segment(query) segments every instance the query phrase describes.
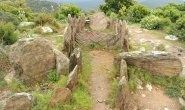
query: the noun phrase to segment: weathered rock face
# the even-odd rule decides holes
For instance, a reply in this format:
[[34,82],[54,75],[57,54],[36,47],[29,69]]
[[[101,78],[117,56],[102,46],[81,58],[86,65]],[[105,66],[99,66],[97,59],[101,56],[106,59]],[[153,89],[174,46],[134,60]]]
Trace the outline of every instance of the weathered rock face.
[[65,75],[69,74],[69,60],[63,53],[58,50],[54,49],[54,51],[56,59],[57,74],[58,78],[61,74]]
[[71,93],[70,89],[66,88],[59,88],[55,90],[53,91],[55,92],[53,92],[50,100],[47,106],[48,108],[55,107],[59,107],[69,102]]
[[121,61],[120,70],[120,77],[122,78],[124,75],[127,81],[128,80],[127,67],[126,61],[122,59]]
[[115,102],[115,109],[118,110],[124,110],[124,106],[125,102],[126,99],[128,94],[129,94],[129,88],[127,80],[126,79],[124,75],[119,82],[117,93],[116,99]]
[[55,61],[55,56],[51,44],[50,46],[50,41],[42,38],[27,38],[25,39],[21,39],[17,41],[14,45],[12,45],[9,57],[14,73],[14,79],[16,79],[16,80],[24,83],[25,84],[31,85],[33,84],[42,82],[43,80],[47,78],[47,75],[50,70],[54,69],[56,64]]
[[98,12],[100,13],[97,13],[93,15],[92,16],[90,19],[90,28],[94,30],[103,30],[107,28],[108,24],[108,20],[106,18],[105,14],[102,12]]
[[154,51],[146,53],[138,52],[140,51],[136,51],[134,52],[128,52],[120,53],[120,57],[124,59],[127,63],[129,65],[133,66],[137,68],[142,68],[142,69],[147,71],[153,74],[154,75],[159,75],[159,74],[167,76],[175,76],[179,75],[182,70],[182,64],[179,58],[176,57],[169,53],[160,51]]
[[33,105],[34,105],[35,101],[34,97],[31,95],[27,93],[17,93],[15,94],[8,99],[4,105],[3,104],[2,110],[30,110]]
[[73,68],[73,72],[72,70],[67,81],[66,89],[67,88],[69,88],[72,92],[74,90],[78,82],[78,65],[76,65],[74,69]]

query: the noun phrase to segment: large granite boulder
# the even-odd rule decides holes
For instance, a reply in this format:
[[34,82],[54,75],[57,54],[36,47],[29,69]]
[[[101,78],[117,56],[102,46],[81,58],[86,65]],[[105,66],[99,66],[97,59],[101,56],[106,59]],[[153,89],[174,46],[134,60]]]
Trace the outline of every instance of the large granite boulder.
[[22,93],[16,93],[8,99],[4,105],[3,104],[2,110],[31,110],[31,107],[34,105],[35,101],[34,97],[28,93],[24,93],[24,92]]
[[106,16],[103,12],[99,12],[91,16],[90,21],[90,25],[89,25],[91,29],[96,30],[103,30],[107,28],[108,24],[108,19],[107,21]]
[[182,64],[179,58],[169,53],[161,51],[154,51],[146,53],[144,53],[137,51],[133,51],[135,52],[126,52],[120,53],[120,57],[124,59],[127,63],[129,65],[133,66],[137,68],[140,68],[149,72],[153,74],[154,75],[161,75],[170,76],[170,77],[179,75],[182,70]]
[[71,93],[70,89],[66,88],[59,88],[55,90],[53,91],[55,92],[53,92],[50,100],[47,106],[48,108],[55,107],[59,107],[63,105],[68,103],[70,101],[70,97]]
[[32,85],[41,82],[47,78],[48,72],[54,69],[56,65],[55,56],[54,52],[49,40],[41,38],[25,38],[17,41],[11,48],[9,57],[13,70],[13,76],[15,80],[23,83],[28,85]]

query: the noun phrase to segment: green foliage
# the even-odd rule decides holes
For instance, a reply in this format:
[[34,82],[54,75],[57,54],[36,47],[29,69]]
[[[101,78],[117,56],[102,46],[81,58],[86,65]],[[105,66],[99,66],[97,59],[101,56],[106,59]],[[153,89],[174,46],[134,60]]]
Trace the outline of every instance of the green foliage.
[[50,99],[52,92],[51,90],[44,91],[36,90],[35,91],[31,91],[33,92],[31,93],[36,100],[36,102],[35,106],[33,106],[32,110],[47,110],[47,105]]
[[15,2],[9,1],[0,2],[0,10],[3,10],[5,12],[9,12],[17,16],[17,18],[21,21],[31,21],[32,19],[31,11],[26,5],[26,4],[25,0],[16,0]]
[[58,80],[57,76],[57,72],[55,71],[51,71],[49,74],[49,80],[52,82],[57,82]]
[[55,89],[59,88],[67,86],[66,85],[66,84],[68,77],[63,75],[62,74],[57,82],[56,81],[54,87]]
[[79,17],[81,15],[80,8],[79,7],[74,5],[72,3],[70,4],[65,4],[60,7],[60,14],[65,15],[67,17],[69,13],[72,17],[76,17],[74,16]]
[[136,78],[140,79],[143,82],[142,86],[146,86],[147,83],[151,83],[155,85],[158,85],[162,87],[166,90],[166,94],[170,96],[171,97],[179,97],[185,95],[185,89],[184,80],[180,77],[179,76],[173,77],[169,77],[167,78],[161,75],[155,76],[154,76],[151,74],[143,71],[139,69],[134,69],[133,67],[129,67],[128,69],[129,77],[130,77],[129,82],[130,90],[133,91],[137,92],[137,89]]
[[18,82],[14,82],[16,81],[12,82],[8,82],[8,86],[12,93],[13,92],[26,92],[27,91],[27,87],[22,84]]
[[181,110],[185,110],[185,107],[183,106],[182,105]]
[[36,24],[37,25],[41,25],[42,26],[46,24],[47,23],[51,23],[52,21],[52,16],[44,13],[39,14],[36,18],[35,16],[34,21]]
[[176,23],[175,23],[172,25],[171,26],[167,31],[168,34],[171,34],[177,36],[180,40],[185,41],[185,16],[183,16],[183,17],[177,20]]
[[168,88],[165,93],[167,95],[172,98],[175,97],[180,97],[181,95],[181,93],[173,89]]
[[18,25],[19,24],[19,20],[18,20],[17,16],[9,12],[6,12],[2,10],[0,10],[0,20],[6,22],[6,23],[11,22],[13,22],[14,25]]
[[32,12],[37,13],[42,13],[40,12],[44,13],[42,12],[49,13],[56,12],[59,8],[59,4],[54,2],[51,2],[47,0],[48,1],[41,0],[43,1],[39,0],[26,0],[27,4],[27,6],[31,8]]
[[14,23],[8,22],[10,23],[6,23],[2,21],[0,21],[0,43],[3,43],[5,45],[10,45],[17,41],[18,37],[17,38],[17,34],[14,33],[15,29],[14,25],[12,24]]
[[113,12],[118,14],[119,10],[122,9],[123,5],[124,6],[127,8],[128,8],[133,5],[134,5],[134,1],[132,0],[115,0],[117,1],[113,0],[105,0],[105,4],[99,6],[99,9],[108,15],[112,14],[110,13]]
[[177,20],[182,16],[182,12],[178,10],[176,6],[174,5],[176,4],[169,4],[171,3],[167,4],[166,6],[158,8],[159,9],[154,10],[153,14],[157,16],[165,18],[168,17],[172,22],[176,22],[176,20]]
[[5,74],[0,72],[0,89],[2,89],[6,87],[6,81],[4,80]]
[[142,5],[136,4],[128,8],[127,12],[126,10],[127,16],[126,14],[127,20],[129,20],[131,22],[136,22],[136,23],[141,21],[141,19],[149,15],[150,14],[150,10],[146,7]]
[[159,27],[160,18],[156,16],[152,15],[150,16],[148,16],[142,19],[143,20],[139,23],[141,23],[141,27],[143,28],[152,30],[153,29],[158,29]]
[[139,23],[141,23],[141,27],[147,29],[151,30],[154,29],[163,29],[171,24],[171,20],[168,18],[158,18],[160,17],[153,15],[149,15],[151,16],[148,16],[142,19],[143,20]]

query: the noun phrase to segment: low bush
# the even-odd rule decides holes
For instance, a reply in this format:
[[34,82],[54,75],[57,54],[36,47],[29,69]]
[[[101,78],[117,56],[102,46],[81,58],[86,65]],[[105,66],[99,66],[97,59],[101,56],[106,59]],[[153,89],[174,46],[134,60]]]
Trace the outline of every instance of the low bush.
[[151,30],[154,29],[158,29],[159,27],[159,23],[161,19],[159,17],[152,15],[150,16],[148,16],[142,19],[140,23],[141,23],[141,27],[147,29]]
[[168,28],[167,33],[170,34],[177,36],[180,40],[185,41],[185,16],[183,16],[183,17],[177,20],[176,23],[173,24]]
[[10,45],[17,41],[18,39],[17,35],[15,32],[14,34],[15,28],[14,26],[13,23],[10,22],[8,23],[3,22],[5,21],[0,21],[0,43],[2,43],[4,45]]

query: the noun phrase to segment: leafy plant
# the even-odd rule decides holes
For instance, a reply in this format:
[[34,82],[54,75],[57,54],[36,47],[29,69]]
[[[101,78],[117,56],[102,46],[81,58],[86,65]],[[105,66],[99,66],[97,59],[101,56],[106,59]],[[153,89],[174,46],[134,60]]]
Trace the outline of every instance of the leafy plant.
[[146,7],[142,5],[136,4],[128,8],[128,10],[126,10],[126,17],[128,21],[133,22],[135,23],[136,21],[136,23],[139,22],[143,19],[141,18],[143,18],[149,15],[150,14],[150,10]]
[[60,14],[61,14],[67,17],[69,13],[72,17],[76,17],[74,16],[79,17],[81,15],[80,8],[79,7],[74,5],[75,4],[70,3],[72,4],[65,4],[60,7]]
[[10,22],[8,23],[3,22],[5,21],[0,21],[0,43],[4,44],[5,45],[10,45],[17,41],[18,38],[16,33],[14,33],[15,29],[14,25],[12,25],[14,24]]
[[141,27],[143,28],[152,30],[153,29],[158,29],[159,27],[160,18],[156,16],[152,15],[147,17],[146,17],[142,19],[140,23],[141,23]]
[[55,71],[51,71],[49,74],[49,80],[52,82],[57,82],[58,80],[57,76],[57,72]]
[[22,84],[18,82],[8,82],[8,86],[12,93],[13,92],[26,92],[27,91],[27,87]]
[[177,36],[180,40],[185,41],[185,16],[183,16],[183,17],[177,20],[175,24],[171,25],[171,26],[167,31],[168,34],[171,34]]

